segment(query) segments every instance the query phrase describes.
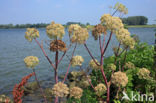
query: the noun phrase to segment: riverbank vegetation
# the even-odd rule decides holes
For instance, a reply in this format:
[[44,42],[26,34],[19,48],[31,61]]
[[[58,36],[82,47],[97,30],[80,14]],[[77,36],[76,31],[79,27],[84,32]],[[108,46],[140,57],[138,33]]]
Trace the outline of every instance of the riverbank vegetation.
[[[54,78],[55,83],[48,88],[44,89],[40,83],[36,73],[37,70],[36,67],[40,62],[38,57],[34,56],[28,56],[24,58],[23,57],[26,68],[30,68],[33,72],[24,77],[20,83],[15,85],[13,91],[14,103],[22,103],[22,97],[23,99],[25,89],[23,89],[29,78],[34,76],[36,82],[41,94],[42,102],[47,103],[51,102],[52,103],[91,103],[127,103],[150,102],[154,102],[154,93],[156,86],[156,79],[155,81],[156,72],[154,65],[154,46],[151,46],[145,43],[140,43],[138,37],[134,35],[131,35],[129,31],[125,27],[120,17],[115,16],[116,13],[120,13],[120,15],[124,15],[128,13],[128,9],[122,4],[118,3],[113,7],[113,14],[105,14],[101,16],[100,20],[100,24],[93,26],[91,31],[87,29],[80,25],[71,23],[68,28],[68,33],[69,41],[69,45],[61,39],[65,36],[65,29],[63,25],[53,22],[46,26],[46,33],[50,40],[49,49],[54,55],[53,59],[45,53],[43,42],[39,42],[38,39],[40,35],[39,31],[35,28],[27,28],[25,35],[26,40],[31,43],[36,43],[51,66],[51,68],[53,71]],[[98,42],[99,52],[99,58],[95,59],[94,55],[88,47],[86,42],[90,36],[88,32],[91,32],[93,39]],[[90,55],[91,59],[88,65],[82,66],[85,59],[80,55],[75,54],[75,49],[76,51],[78,45],[84,47],[88,53]],[[112,35],[115,35],[118,43],[112,47],[113,55],[107,58],[104,57],[107,50],[112,39]],[[63,62],[63,58],[67,56],[68,60],[68,66],[63,68],[59,68],[60,63]],[[66,72],[61,80],[57,71],[62,69],[66,69]],[[78,67],[80,71],[75,71],[69,72],[71,65],[74,69],[74,67]],[[11,99],[5,98],[6,103],[12,103]],[[72,51],[70,55],[65,54],[70,50]]]

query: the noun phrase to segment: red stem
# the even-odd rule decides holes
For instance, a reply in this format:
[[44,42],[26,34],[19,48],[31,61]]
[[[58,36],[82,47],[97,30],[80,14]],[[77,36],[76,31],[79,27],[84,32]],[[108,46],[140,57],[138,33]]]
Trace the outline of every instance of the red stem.
[[89,54],[93,60],[96,64],[98,66],[100,66],[96,61],[95,59],[88,48],[85,42],[84,45]]
[[36,43],[38,44],[42,51],[44,55],[47,59],[53,68],[55,69],[55,66],[54,65],[47,55],[43,48],[43,46],[41,46],[41,44],[37,41],[39,40],[35,39]]
[[[101,68],[100,69],[105,83],[107,88],[107,103],[109,103],[110,90],[109,87],[106,76],[103,69],[103,55],[104,49],[105,39],[105,35],[103,41],[103,46],[101,54],[100,64]],[[110,40],[106,43],[108,44],[106,45],[107,47],[109,43],[108,43]],[[100,37],[99,40],[100,42]],[[110,36],[110,38],[111,38],[111,37]],[[101,45],[101,44],[100,43],[100,45]]]
[[43,89],[42,89],[38,80],[37,77],[35,70],[34,68],[33,70],[35,77],[35,79],[40,89],[40,93],[41,91],[43,98],[44,96],[45,103],[48,103],[46,99],[46,97],[43,91]]
[[102,48],[102,53],[104,51],[105,39],[106,35],[104,35],[103,43]]
[[55,58],[55,68],[56,66],[55,71],[55,83],[58,83],[58,77],[57,73],[58,65],[58,51],[56,51]]
[[101,62],[100,60],[101,69],[100,69],[105,83],[107,88],[107,103],[109,103],[109,98],[110,100],[109,96],[110,98],[110,90],[107,80],[106,76],[103,69],[103,56],[101,54]]
[[111,32],[108,40],[105,48],[102,54],[102,56],[103,56],[107,49],[109,44],[112,37],[112,34],[114,33]]
[[76,42],[74,49],[72,53],[72,57],[71,57],[69,65],[66,73],[64,78],[63,83],[64,83],[67,77],[69,70],[69,69],[71,65],[71,61],[74,55],[75,49],[76,51],[77,44]]
[[67,77],[69,71],[70,65],[71,67],[71,62],[70,62],[66,73],[64,78],[63,83],[64,83]]
[[94,90],[95,90],[95,88],[88,77],[87,76],[86,74],[86,76],[88,80],[89,83]]
[[[57,85],[58,81],[58,76],[57,72],[58,66],[58,54],[59,56],[58,47],[58,42],[56,42],[57,44],[56,43],[57,47],[57,50],[55,56],[55,82]],[[59,99],[58,97],[55,97],[55,103],[58,103]],[[56,40],[57,40],[57,39],[56,38]]]
[[100,50],[102,54],[102,49],[101,40],[101,36],[99,36],[99,40]]
[[58,64],[61,62],[66,53],[69,49],[71,46],[71,44],[70,44],[66,51],[63,53],[62,57],[58,60]]

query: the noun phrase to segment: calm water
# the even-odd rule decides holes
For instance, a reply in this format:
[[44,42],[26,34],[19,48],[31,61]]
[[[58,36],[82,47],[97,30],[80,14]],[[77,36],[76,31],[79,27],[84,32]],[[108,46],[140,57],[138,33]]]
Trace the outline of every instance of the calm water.
[[[22,77],[32,72],[32,70],[26,68],[23,59],[27,56],[33,55],[38,57],[40,61],[40,64],[36,67],[36,71],[40,80],[52,80],[53,76],[53,71],[51,67],[42,53],[40,49],[37,44],[33,41],[32,43],[27,42],[24,37],[26,29],[0,29],[0,94],[5,94],[10,95],[12,89],[14,85],[20,81]],[[129,31],[133,34],[137,34],[142,42],[146,42],[151,45],[153,45],[154,41],[154,28],[130,28]],[[95,57],[97,58],[100,56],[98,55],[99,49],[98,42],[93,39],[91,35],[89,36],[91,37],[87,40],[87,44],[90,49]],[[82,55],[85,60],[83,67],[87,66],[90,59],[91,59],[87,52],[86,51],[83,45],[78,45],[78,47],[76,50],[75,55]],[[66,70],[68,65],[66,64],[70,61],[66,58],[65,57],[59,66],[59,74],[63,74]],[[114,34],[109,47],[107,50],[106,55],[107,56],[113,55],[111,49],[114,45],[118,45],[117,44]],[[49,40],[47,36],[46,35],[45,29],[39,29],[40,33],[40,37],[39,41],[44,40],[42,41]],[[48,48],[49,48],[48,45],[44,43],[44,47],[49,57],[54,60],[54,53],[50,52]],[[67,33],[66,36],[62,39],[67,43],[68,39]],[[73,48],[70,49],[67,54],[70,55]],[[70,68],[70,70],[80,69],[78,68]]]

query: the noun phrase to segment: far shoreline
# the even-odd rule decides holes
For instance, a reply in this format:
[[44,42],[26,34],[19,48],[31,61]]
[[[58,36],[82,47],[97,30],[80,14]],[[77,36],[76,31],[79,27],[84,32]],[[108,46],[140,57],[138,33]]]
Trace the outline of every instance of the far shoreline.
[[[126,25],[127,28],[156,28],[156,24],[152,25]],[[2,27],[4,28],[0,28],[1,29],[21,29],[32,28],[30,27],[10,27],[12,28]],[[46,28],[46,26],[44,27],[35,27],[33,28],[38,28],[42,29]],[[94,28],[92,27],[96,25],[94,25],[89,25],[88,24],[89,28]],[[68,28],[68,26],[66,25],[63,26],[66,28]],[[83,26],[86,28],[87,28],[87,26]]]
[[156,28],[156,25],[127,25],[128,28]]

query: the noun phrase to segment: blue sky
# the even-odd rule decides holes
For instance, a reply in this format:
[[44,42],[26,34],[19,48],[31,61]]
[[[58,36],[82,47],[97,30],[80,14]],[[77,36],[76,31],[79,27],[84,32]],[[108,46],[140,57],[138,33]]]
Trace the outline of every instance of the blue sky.
[[156,13],[156,0],[0,0],[0,14],[1,12],[0,19],[0,24],[7,24],[11,23],[16,24],[37,23],[49,23],[52,21],[54,21],[58,23],[64,24],[69,21],[73,21],[85,23],[88,22],[91,24],[95,24],[99,23],[100,19],[101,16],[106,13],[110,13],[109,5],[110,6],[114,6],[116,2],[119,2],[123,4],[128,8],[129,12],[125,17],[130,16],[136,16],[140,15],[145,16],[149,18],[149,24],[156,24]]

